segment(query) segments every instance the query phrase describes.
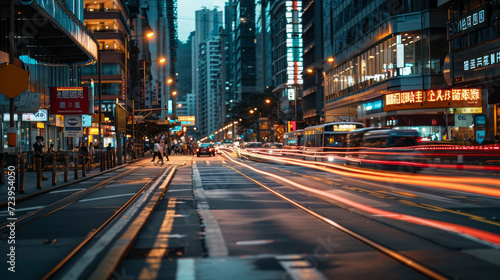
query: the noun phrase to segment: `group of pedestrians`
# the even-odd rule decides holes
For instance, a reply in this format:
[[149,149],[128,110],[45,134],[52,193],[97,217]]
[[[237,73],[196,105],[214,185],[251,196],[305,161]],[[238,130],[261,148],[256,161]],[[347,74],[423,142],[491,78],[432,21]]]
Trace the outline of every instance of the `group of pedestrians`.
[[168,156],[170,152],[169,149],[170,148],[166,146],[163,141],[157,140],[158,141],[154,141],[153,152],[153,158],[151,162],[155,162],[155,158],[158,157],[158,162],[155,163],[156,166],[161,160],[161,164],[160,166],[164,165],[163,157],[167,157],[167,161],[169,161],[169,157]]

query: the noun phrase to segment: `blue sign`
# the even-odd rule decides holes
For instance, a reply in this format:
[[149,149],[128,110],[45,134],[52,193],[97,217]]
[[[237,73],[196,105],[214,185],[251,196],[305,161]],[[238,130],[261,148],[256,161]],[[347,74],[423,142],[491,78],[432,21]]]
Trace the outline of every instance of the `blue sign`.
[[173,112],[173,104],[172,100],[168,100],[168,106],[167,104],[168,114],[172,114]]

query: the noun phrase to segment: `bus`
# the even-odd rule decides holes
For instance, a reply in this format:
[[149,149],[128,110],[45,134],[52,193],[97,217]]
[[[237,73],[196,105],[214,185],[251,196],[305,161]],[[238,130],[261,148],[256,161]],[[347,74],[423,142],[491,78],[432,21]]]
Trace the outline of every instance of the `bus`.
[[283,146],[287,146],[296,147],[304,146],[304,130],[295,130],[297,131],[288,132],[283,135]]
[[348,133],[356,129],[362,128],[364,127],[363,123],[357,122],[334,122],[325,124],[313,126],[305,128],[305,137],[304,141],[305,147],[338,147],[342,144],[346,137]]

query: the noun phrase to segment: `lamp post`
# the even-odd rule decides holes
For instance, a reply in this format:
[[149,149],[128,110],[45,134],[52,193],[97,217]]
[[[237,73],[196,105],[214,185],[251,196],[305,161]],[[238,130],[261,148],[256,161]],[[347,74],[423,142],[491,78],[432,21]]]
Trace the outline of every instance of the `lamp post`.
[[[146,95],[146,62],[153,62],[158,61],[161,63],[165,63],[166,61],[166,59],[165,58],[161,58],[157,60],[143,60],[143,94]],[[135,110],[135,100],[133,100],[132,103],[132,118],[133,116],[132,122],[132,126],[133,132],[132,137],[132,141],[134,144],[134,150],[135,148],[136,143],[135,130],[135,112],[138,111],[144,111],[142,110]],[[161,110],[159,109],[152,109],[149,111],[157,110]]]

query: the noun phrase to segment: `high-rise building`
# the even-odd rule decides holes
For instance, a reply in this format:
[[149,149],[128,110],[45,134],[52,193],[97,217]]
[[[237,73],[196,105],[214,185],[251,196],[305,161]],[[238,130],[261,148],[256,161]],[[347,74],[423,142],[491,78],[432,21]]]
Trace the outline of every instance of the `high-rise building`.
[[[121,0],[104,1],[106,0],[94,1],[84,0],[84,22],[86,27],[91,30],[99,42],[100,50],[100,61],[97,67],[90,66],[83,69],[82,74],[82,85],[87,86],[94,84],[102,90],[102,106],[99,111],[103,113],[110,125],[103,125],[102,136],[103,144],[107,145],[109,143],[116,147],[115,133],[110,126],[114,125],[115,115],[116,100],[123,104],[127,104],[127,72],[126,53],[128,38],[130,34],[129,23],[129,9],[125,2]],[[102,83],[99,86],[99,66],[101,70],[101,79]],[[95,107],[98,108],[99,100],[95,98]],[[97,142],[97,138],[92,140]]]
[[198,85],[198,111],[199,117],[195,118],[201,135],[208,135],[214,132],[220,128],[222,124],[222,95],[220,94],[221,80],[221,45],[219,36],[215,36],[207,39],[200,44],[200,53],[198,57],[199,61],[198,68],[199,68],[198,75],[199,80]]
[[256,46],[255,41],[255,1],[248,1],[234,0],[236,1],[231,1],[233,10],[232,13],[232,49],[233,55],[232,59],[233,67],[232,72],[234,76],[233,80],[235,92],[234,98],[235,102],[240,101],[245,93],[252,93],[256,92],[256,55],[255,50]]
[[[202,114],[201,114],[200,110],[208,105],[200,100],[201,95],[199,91],[200,87],[199,83],[201,79],[199,75],[199,66],[200,62],[199,59],[201,44],[204,44],[205,40],[218,36],[220,27],[223,25],[222,16],[222,12],[217,10],[217,8],[211,10],[204,7],[202,10],[198,10],[195,15],[196,19],[196,26],[192,48],[193,48],[192,70],[193,72],[192,79],[193,83],[192,92],[196,94],[197,106],[196,120],[200,120]],[[203,130],[200,126],[200,134]]]
[[303,78],[302,105],[303,119],[308,126],[320,124],[322,121],[323,97],[323,64],[325,59],[323,53],[323,28],[322,21],[323,11],[322,0],[302,0],[302,7],[304,7],[302,16],[303,58],[304,67]]
[[271,1],[270,11],[271,17],[272,48],[271,50],[272,58],[273,92],[277,97],[279,104],[280,120],[287,124],[285,130],[290,131],[296,129],[293,122],[301,119],[301,110],[300,103],[303,82],[302,77],[303,66],[302,57],[302,25],[301,21],[302,5],[302,1],[293,0]]
[[[176,106],[175,101],[176,96],[171,94],[176,90],[176,65],[178,41],[177,26],[177,0],[167,0],[165,1],[156,1],[148,2],[152,6],[148,11],[150,23],[155,33],[151,46],[152,61],[155,63],[151,70],[152,72],[152,82],[156,90],[151,93],[158,96],[157,101],[152,101],[152,108],[167,108],[170,99],[174,107],[172,112],[166,111],[156,111],[155,114],[161,119],[166,119],[169,114],[175,115]],[[161,63],[161,59],[166,59],[165,63]]]

